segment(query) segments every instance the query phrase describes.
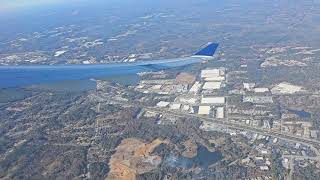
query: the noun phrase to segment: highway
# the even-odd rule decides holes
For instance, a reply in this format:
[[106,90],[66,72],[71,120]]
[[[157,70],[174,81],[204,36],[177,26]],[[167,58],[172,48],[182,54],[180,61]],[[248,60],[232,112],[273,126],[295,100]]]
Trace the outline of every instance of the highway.
[[197,115],[193,114],[182,113],[180,112],[163,109],[156,108],[152,107],[144,107],[145,109],[156,112],[164,114],[169,114],[177,117],[186,118],[197,118],[205,122],[207,122],[225,126],[231,129],[234,129],[247,131],[256,133],[264,135],[278,138],[286,140],[292,142],[304,144],[309,146],[313,146],[316,150],[320,145],[320,141],[312,139],[302,137],[298,137],[293,135],[285,134],[279,132],[258,128],[256,128],[251,126],[247,126],[240,124],[234,123],[224,120],[220,120],[202,116]]
[[[236,123],[231,122],[226,119],[221,120],[208,117],[202,116],[196,114],[192,114],[176,111],[170,110],[165,108],[153,107],[143,105],[139,102],[128,102],[111,99],[107,99],[110,101],[117,104],[131,105],[136,107],[140,107],[150,111],[156,112],[162,114],[166,114],[177,117],[184,118],[196,118],[202,121],[224,126],[230,129],[241,130],[255,133],[285,140],[289,142],[298,143],[309,146],[314,150],[318,157],[320,157],[320,153],[318,149],[320,148],[320,141],[318,140],[301,137],[292,135],[270,130],[248,126]],[[103,97],[95,95],[95,99],[96,98],[100,101],[105,101],[107,97]]]

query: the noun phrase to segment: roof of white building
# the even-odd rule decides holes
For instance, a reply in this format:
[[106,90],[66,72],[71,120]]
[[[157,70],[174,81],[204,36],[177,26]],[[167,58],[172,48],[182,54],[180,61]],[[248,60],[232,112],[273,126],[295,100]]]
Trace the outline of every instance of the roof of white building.
[[220,69],[205,69],[207,70],[202,70],[201,73],[201,77],[204,78],[214,76],[220,76]]
[[203,115],[209,115],[210,113],[211,107],[209,106],[199,106],[198,114]]
[[225,79],[225,77],[223,76],[210,76],[212,77],[207,77],[203,80],[208,81],[224,81]]
[[206,82],[203,87],[204,90],[209,90],[220,89],[221,87],[221,82]]
[[172,103],[174,104],[170,104],[170,109],[175,110],[177,110],[181,108],[181,104],[179,103]]
[[157,106],[160,107],[167,107],[170,103],[169,102],[161,101],[157,103]]
[[216,110],[216,118],[217,118],[221,119],[224,118],[224,107],[217,107]]
[[204,104],[225,104],[225,97],[204,97],[201,99],[201,103]]

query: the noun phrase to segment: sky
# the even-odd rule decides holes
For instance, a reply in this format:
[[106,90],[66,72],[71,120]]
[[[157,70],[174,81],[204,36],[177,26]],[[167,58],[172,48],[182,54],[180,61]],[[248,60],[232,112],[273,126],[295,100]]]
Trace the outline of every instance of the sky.
[[76,0],[37,0],[0,0],[0,11],[3,12],[13,12],[23,10],[29,8],[37,7],[41,6],[52,5],[65,2],[69,2],[78,1]]

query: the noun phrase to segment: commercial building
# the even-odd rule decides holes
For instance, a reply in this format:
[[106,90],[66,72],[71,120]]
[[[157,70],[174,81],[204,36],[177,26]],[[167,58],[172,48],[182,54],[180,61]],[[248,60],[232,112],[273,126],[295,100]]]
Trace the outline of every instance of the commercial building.
[[183,105],[182,108],[183,111],[189,111],[191,107],[188,105]]
[[260,170],[267,171],[269,170],[269,167],[267,166],[260,166]]
[[252,91],[255,86],[255,83],[243,83],[243,85],[244,89],[248,91]]
[[189,93],[192,93],[197,94],[200,90],[201,86],[200,82],[196,81],[198,82],[195,82],[191,88],[190,87]]
[[224,107],[217,107],[216,110],[216,118],[221,119],[225,118],[225,116]]
[[179,103],[172,103],[174,104],[170,104],[170,109],[175,110],[179,110],[181,108],[181,104]]
[[272,96],[247,96],[243,97],[243,102],[249,102],[257,104],[273,103],[273,101]]
[[197,100],[195,97],[189,96],[179,96],[175,98],[175,102],[183,104],[187,104],[192,105],[196,104]]
[[209,106],[199,106],[198,114],[201,115],[209,115],[211,110],[211,107]]
[[220,76],[220,69],[205,69],[207,70],[202,70],[201,73],[201,78],[206,78],[214,76],[214,77],[219,76]]
[[316,139],[317,138],[317,134],[318,134],[316,130],[312,130],[311,129],[310,134],[311,137]]
[[202,97],[201,102],[201,104],[225,104],[225,97]]
[[160,90],[162,86],[163,85],[158,84],[160,85],[154,85],[149,89],[156,90]]
[[223,76],[213,76],[211,77],[207,77],[203,79],[206,81],[220,81],[220,82],[225,80],[225,77]]
[[160,107],[167,107],[170,103],[169,102],[161,101],[157,103],[157,106]]
[[218,68],[220,69],[212,69],[202,70],[201,73],[201,78],[202,78],[206,81],[216,81],[220,82],[225,80],[225,73],[223,68]]
[[214,90],[222,88],[221,87],[221,82],[206,82],[203,87],[204,90]]
[[267,88],[254,88],[254,92],[257,93],[264,93],[269,92],[269,89]]

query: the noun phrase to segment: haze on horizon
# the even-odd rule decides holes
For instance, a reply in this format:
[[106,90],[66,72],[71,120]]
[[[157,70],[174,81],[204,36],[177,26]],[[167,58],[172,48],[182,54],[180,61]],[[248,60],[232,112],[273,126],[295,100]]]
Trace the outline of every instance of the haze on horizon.
[[28,10],[31,8],[45,8],[49,6],[53,6],[62,4],[63,5],[67,4],[78,3],[87,0],[71,0],[67,1],[59,0],[1,0],[0,3],[1,4],[0,8],[0,12],[3,13],[15,13],[26,10],[27,8]]

